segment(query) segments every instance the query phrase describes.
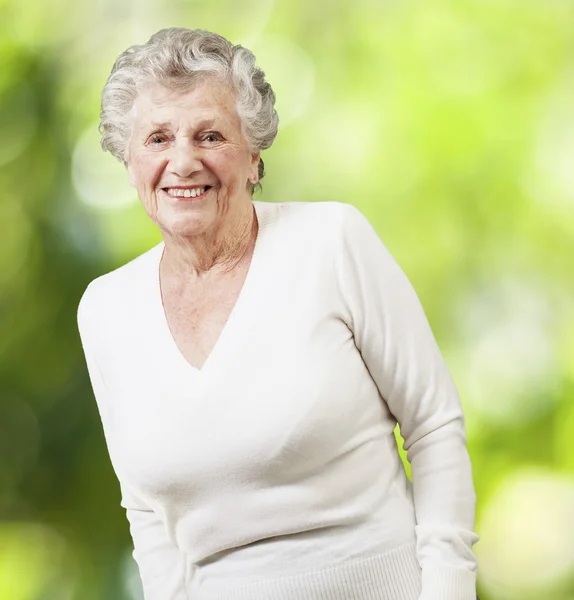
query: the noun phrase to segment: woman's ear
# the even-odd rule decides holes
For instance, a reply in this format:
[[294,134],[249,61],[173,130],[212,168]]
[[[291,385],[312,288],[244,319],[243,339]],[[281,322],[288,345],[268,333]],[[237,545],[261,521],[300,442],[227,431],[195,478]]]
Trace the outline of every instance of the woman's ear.
[[[136,188],[135,177],[134,173],[126,157],[125,161],[125,165],[129,180],[131,186],[135,188]],[[127,152],[126,155],[127,157]]]
[[135,188],[136,188],[136,185],[134,176],[132,170],[127,165],[127,170],[129,178],[130,185]]
[[252,160],[250,168],[249,175],[248,179],[250,183],[254,185],[258,182],[259,178],[259,169],[260,153],[258,152],[252,155]]
[[130,185],[135,188],[136,188],[135,180],[133,172],[131,168],[130,169],[129,152],[129,146],[126,146],[126,149],[124,150],[123,159],[124,164],[126,168],[126,170],[128,174]]

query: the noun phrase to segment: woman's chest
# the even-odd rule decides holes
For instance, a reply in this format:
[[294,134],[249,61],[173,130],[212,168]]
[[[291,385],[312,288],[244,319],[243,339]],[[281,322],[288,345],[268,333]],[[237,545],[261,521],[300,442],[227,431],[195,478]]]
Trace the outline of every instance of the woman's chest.
[[[115,331],[116,345],[107,357],[104,373],[112,401],[112,443],[125,470],[136,486],[158,495],[174,491],[189,494],[192,480],[195,494],[207,489],[214,473],[219,473],[221,481],[237,481],[245,477],[246,485],[255,478],[272,484],[277,470],[284,472],[302,464],[311,469],[347,444],[382,407],[377,401],[366,406],[358,398],[377,395],[349,330],[336,307],[334,291],[316,270],[308,277],[282,277],[265,282],[264,290],[229,288],[222,295],[208,296],[191,311],[178,312],[176,303],[163,305],[172,333],[168,333],[163,317],[136,311],[125,321],[121,336]],[[204,368],[199,371],[185,363],[202,358],[192,345],[216,343]]]
[[118,398],[114,410],[115,429],[113,438],[125,473],[137,488],[157,496],[176,494],[196,496],[209,493],[213,486],[214,473],[220,487],[228,485],[276,484],[278,474],[289,476],[301,469],[316,472],[343,448],[353,445],[355,436],[364,429],[365,423],[374,422],[382,406],[376,401],[365,405],[365,394],[376,398],[376,392],[346,326],[336,319],[327,317],[319,323],[274,308],[260,315],[259,326],[244,329],[245,335],[225,353],[221,352],[203,373],[189,378],[180,376],[167,365],[157,371],[151,363],[144,371],[145,386],[138,385],[137,399],[127,389]]
[[198,370],[202,368],[216,345],[228,322],[238,300],[246,277],[246,272],[243,268],[227,280],[210,285],[191,287],[187,289],[175,289],[166,291],[163,296],[163,307],[167,326],[175,344],[185,360],[193,367]]

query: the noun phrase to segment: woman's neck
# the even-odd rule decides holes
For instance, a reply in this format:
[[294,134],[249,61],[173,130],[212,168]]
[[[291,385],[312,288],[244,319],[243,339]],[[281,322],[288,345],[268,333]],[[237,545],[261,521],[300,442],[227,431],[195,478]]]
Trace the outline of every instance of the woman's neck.
[[257,237],[258,225],[256,214],[252,203],[244,211],[231,221],[229,225],[215,232],[208,232],[204,235],[191,238],[168,236],[164,236],[165,247],[161,265],[162,275],[169,277],[182,275],[200,279],[221,275],[232,271],[244,261],[250,257]]

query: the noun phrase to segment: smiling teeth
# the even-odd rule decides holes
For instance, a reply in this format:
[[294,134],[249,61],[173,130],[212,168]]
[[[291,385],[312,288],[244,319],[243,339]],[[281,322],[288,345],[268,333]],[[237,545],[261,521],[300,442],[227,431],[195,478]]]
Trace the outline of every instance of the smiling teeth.
[[205,192],[206,186],[203,187],[193,188],[180,189],[182,188],[167,188],[166,191],[168,195],[175,197],[196,197],[200,195]]

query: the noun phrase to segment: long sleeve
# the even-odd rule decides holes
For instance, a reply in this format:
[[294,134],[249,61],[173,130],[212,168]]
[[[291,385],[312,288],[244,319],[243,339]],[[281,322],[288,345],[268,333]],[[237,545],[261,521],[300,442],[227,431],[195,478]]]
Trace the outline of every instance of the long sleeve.
[[184,556],[169,538],[163,522],[144,500],[137,496],[120,477],[114,460],[111,427],[112,420],[109,393],[95,357],[95,342],[96,318],[88,304],[88,292],[86,292],[80,304],[78,312],[78,326],[90,378],[102,422],[109,454],[114,470],[119,481],[122,495],[120,504],[125,508],[134,545],[133,557],[138,565],[144,593],[145,600],[189,600],[185,587],[185,565]]
[[368,221],[357,209],[349,205],[343,211],[342,236],[337,268],[349,324],[364,362],[380,392],[400,426],[408,459],[412,467],[413,491],[416,517],[417,555],[422,571],[422,593],[419,600],[475,600],[477,563],[471,547],[479,538],[473,531],[476,499],[473,486],[471,464],[467,450],[463,413],[457,392],[437,345],[417,296],[405,275],[389,253]]

